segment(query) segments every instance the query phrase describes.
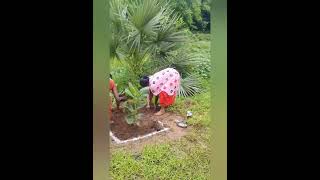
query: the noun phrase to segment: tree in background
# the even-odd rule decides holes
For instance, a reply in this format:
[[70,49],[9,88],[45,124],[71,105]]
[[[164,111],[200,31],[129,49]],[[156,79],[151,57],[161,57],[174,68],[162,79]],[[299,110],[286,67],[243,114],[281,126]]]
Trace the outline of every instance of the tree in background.
[[210,6],[211,0],[174,0],[170,1],[177,13],[181,15],[184,23],[184,27],[186,27],[193,31],[209,32],[210,30]]

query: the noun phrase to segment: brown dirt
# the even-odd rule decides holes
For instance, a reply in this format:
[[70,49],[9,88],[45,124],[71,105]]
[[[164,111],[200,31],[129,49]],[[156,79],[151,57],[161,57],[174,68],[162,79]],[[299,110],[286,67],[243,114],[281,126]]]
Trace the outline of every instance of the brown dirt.
[[142,136],[163,129],[158,122],[152,120],[152,117],[150,117],[150,113],[144,110],[140,111],[142,112],[142,116],[140,120],[138,121],[138,125],[136,124],[130,124],[132,125],[127,124],[125,118],[126,114],[121,111],[122,110],[117,110],[112,113],[112,121],[115,122],[111,124],[110,127],[111,130],[116,137],[121,140],[125,140],[140,136]]
[[[137,141],[131,142],[124,144],[118,144],[112,143],[111,147],[111,151],[114,149],[119,149],[123,148],[128,150],[138,152],[143,149],[146,145],[151,144],[156,144],[164,142],[178,140],[191,130],[192,126],[188,126],[188,128],[181,128],[176,125],[175,120],[178,120],[184,118],[181,116],[171,112],[167,112],[163,115],[159,116],[155,116],[154,113],[157,112],[154,108],[153,106],[149,109],[144,108],[140,111],[145,114],[144,115],[143,119],[145,119],[141,121],[141,126],[145,126],[144,123],[159,121],[163,123],[165,127],[169,127],[171,129],[167,132],[158,134],[145,139],[142,139]],[[117,111],[113,113],[113,117],[120,113],[121,114],[119,111]],[[116,119],[114,123],[115,125],[117,120]],[[111,125],[111,131],[112,129],[112,125]],[[125,124],[125,121],[121,121],[124,122]]]

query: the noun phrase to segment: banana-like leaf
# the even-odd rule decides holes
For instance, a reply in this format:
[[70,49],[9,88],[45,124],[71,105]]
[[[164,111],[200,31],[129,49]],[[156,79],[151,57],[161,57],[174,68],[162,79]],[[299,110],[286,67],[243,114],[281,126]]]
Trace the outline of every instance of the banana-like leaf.
[[134,96],[129,89],[125,89],[125,91],[126,95],[132,98],[136,98]]
[[130,115],[125,118],[127,123],[130,124],[134,124],[135,123],[137,118],[133,115]]
[[140,91],[140,94],[144,95],[148,95],[149,91],[149,87],[145,87],[143,88],[142,88],[138,91]]
[[134,111],[134,107],[133,109],[132,105],[130,105],[127,107],[130,113],[133,113]]
[[129,89],[131,93],[132,93],[134,97],[138,97],[140,95],[138,90],[135,86],[131,85],[133,84],[129,82]]
[[143,103],[139,104],[138,107],[139,109],[144,107],[146,105]]

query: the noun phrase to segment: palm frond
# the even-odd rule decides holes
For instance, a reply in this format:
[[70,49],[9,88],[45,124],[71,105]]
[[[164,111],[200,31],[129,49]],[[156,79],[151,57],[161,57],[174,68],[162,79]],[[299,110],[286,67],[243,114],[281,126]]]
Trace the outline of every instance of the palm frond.
[[127,26],[131,31],[129,32],[128,41],[131,45],[131,49],[135,49],[139,50],[145,39],[155,38],[156,34],[157,36],[157,31],[160,27],[160,21],[162,17],[163,11],[159,2],[155,0],[146,0],[142,1],[136,1],[136,3],[132,3],[129,7],[128,14],[128,26]]
[[152,66],[157,67],[153,70],[156,72],[163,69],[171,67],[171,68],[175,68],[184,78],[187,74],[191,74],[193,70],[194,67],[202,60],[200,56],[199,58],[199,55],[195,53],[186,53],[182,50],[178,50],[180,51],[176,51],[168,53],[165,57],[158,57],[161,58],[153,62],[155,64]]
[[183,79],[181,79],[179,91],[178,89],[178,96],[181,97],[185,97],[192,96],[196,94],[201,92],[201,84],[197,77],[191,75]]

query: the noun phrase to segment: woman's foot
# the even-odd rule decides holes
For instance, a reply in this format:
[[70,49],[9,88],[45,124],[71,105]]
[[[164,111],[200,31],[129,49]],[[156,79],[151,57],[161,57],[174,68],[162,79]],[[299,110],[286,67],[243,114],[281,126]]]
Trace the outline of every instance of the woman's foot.
[[159,112],[158,110],[157,114],[156,112],[155,115],[158,116],[163,115],[165,112],[165,110],[162,106]]

